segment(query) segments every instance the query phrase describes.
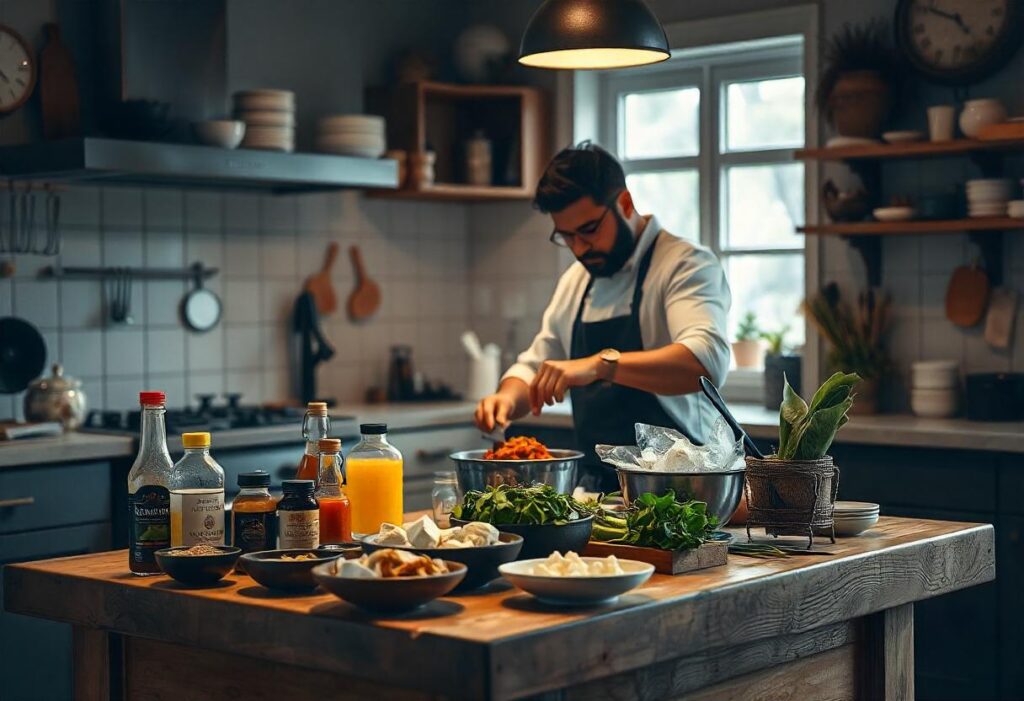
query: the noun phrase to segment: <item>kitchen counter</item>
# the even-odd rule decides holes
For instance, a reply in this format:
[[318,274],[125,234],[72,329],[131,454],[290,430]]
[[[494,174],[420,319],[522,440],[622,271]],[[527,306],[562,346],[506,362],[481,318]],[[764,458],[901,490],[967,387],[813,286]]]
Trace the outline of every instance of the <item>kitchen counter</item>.
[[75,684],[85,698],[107,698],[112,681],[124,698],[311,698],[468,699],[511,699],[562,691],[546,698],[585,699],[677,698],[700,689],[700,699],[739,698],[808,699],[826,698],[913,699],[913,603],[992,580],[995,575],[993,526],[884,517],[864,536],[814,544],[829,554],[770,561],[731,555],[727,565],[678,576],[659,575],[613,604],[581,609],[550,608],[499,581],[483,592],[442,598],[417,612],[397,617],[372,617],[323,592],[294,597],[267,591],[242,574],[230,574],[218,587],[185,588],[164,577],[138,578],[128,574],[124,550],[6,566],[3,605],[10,611],[74,624]]
[[70,432],[60,436],[50,437],[27,438],[8,441],[0,441],[0,469],[22,466],[93,460],[104,460],[123,457],[134,456],[136,452],[136,440],[131,436]]

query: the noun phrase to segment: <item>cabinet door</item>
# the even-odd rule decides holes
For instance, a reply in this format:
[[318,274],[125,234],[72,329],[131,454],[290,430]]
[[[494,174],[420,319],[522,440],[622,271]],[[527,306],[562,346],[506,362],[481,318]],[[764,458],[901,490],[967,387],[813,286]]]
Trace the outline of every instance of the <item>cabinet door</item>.
[[999,592],[1000,626],[1001,698],[1008,700],[1024,699],[1024,517],[1001,515],[996,531],[997,543],[997,584]]
[[[37,701],[41,699],[72,699],[72,655],[71,626],[67,624],[0,611],[0,687],[4,701]],[[86,525],[42,530],[14,535],[0,536],[0,564],[4,564],[103,551],[110,548],[110,523],[97,523]],[[3,568],[0,566],[0,588],[3,588]]]
[[[999,613],[996,582],[991,582],[915,603],[915,670],[916,696],[919,701],[986,701],[998,697]],[[993,514],[888,507],[882,504],[882,513],[888,515],[956,521],[993,522]],[[1004,557],[997,552],[997,563]]]

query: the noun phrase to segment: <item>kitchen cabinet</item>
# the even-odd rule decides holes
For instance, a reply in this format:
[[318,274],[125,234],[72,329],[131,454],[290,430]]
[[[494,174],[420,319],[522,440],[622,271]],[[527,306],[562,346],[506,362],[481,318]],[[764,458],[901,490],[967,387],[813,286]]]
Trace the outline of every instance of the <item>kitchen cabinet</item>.
[[996,529],[997,561],[998,608],[1000,612],[1015,612],[1015,616],[1003,616],[999,642],[999,660],[1001,669],[1000,688],[1000,698],[1007,701],[1024,698],[1024,627],[1019,620],[1024,607],[1024,517],[1019,516],[1001,515]]
[[389,434],[389,441],[402,452],[404,460],[404,507],[406,512],[431,508],[431,496],[434,472],[456,469],[448,456],[454,452],[488,447],[486,441],[482,439],[479,430],[469,424],[419,430],[397,431]]

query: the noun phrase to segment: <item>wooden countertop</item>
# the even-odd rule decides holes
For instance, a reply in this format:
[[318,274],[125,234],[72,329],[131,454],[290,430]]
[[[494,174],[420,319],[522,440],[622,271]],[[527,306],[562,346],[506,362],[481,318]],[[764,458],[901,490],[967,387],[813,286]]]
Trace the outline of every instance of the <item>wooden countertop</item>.
[[138,578],[127,572],[125,551],[8,565],[5,570],[4,605],[7,610],[125,634],[349,675],[380,683],[458,698],[516,698],[644,667],[682,655],[817,629],[826,633],[833,624],[992,580],[995,575],[993,527],[989,525],[884,517],[864,536],[814,544],[832,555],[763,560],[731,556],[728,566],[677,576],[657,575],[613,605],[576,610],[547,607],[500,582],[481,593],[442,598],[416,613],[398,617],[372,617],[325,593],[286,597],[263,589],[246,576],[233,574],[213,589],[188,589],[164,577]]

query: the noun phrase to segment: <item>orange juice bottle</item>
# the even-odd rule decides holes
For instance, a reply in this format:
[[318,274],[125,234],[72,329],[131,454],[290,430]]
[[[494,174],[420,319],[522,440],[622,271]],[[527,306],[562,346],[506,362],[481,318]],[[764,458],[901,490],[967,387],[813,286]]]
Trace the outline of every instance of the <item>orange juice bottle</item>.
[[387,424],[362,424],[360,428],[362,436],[360,441],[350,452],[346,461],[346,493],[351,503],[352,517],[351,526],[353,533],[364,535],[376,533],[384,522],[401,525],[403,521],[403,459],[401,453],[387,441]]

